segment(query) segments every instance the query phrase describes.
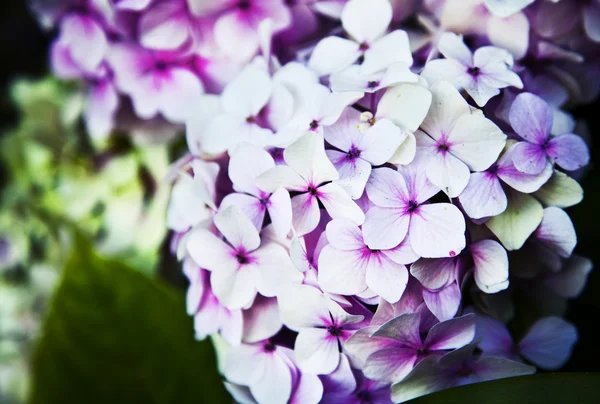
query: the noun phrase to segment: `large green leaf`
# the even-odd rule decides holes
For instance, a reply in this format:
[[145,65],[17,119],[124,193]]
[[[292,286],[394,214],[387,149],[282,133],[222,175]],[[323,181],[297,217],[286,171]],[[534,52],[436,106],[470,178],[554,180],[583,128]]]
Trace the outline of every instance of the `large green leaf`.
[[100,258],[92,252],[86,242],[78,239],[74,254],[67,263],[61,283],[54,298],[33,359],[33,384],[30,402],[34,404],[75,403],[216,403],[231,402],[216,371],[217,367],[210,341],[198,342],[193,339],[193,322],[185,313],[184,297],[167,286],[145,276],[120,263]]
[[547,373],[536,375],[502,379],[494,381],[474,384],[446,390],[409,401],[412,404],[437,404],[441,403],[448,404],[505,404],[520,403],[535,404],[564,403],[600,403],[600,373]]

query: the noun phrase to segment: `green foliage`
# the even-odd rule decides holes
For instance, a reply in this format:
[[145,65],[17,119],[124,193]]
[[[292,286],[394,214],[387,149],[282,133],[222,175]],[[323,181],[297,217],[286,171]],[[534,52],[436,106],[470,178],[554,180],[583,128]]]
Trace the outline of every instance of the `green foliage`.
[[545,373],[536,375],[502,379],[494,381],[474,384],[446,390],[409,401],[412,404],[437,404],[441,403],[448,404],[500,404],[517,403],[538,404],[561,403],[600,403],[600,390],[598,386],[600,382],[600,373]]
[[217,367],[212,347],[209,341],[200,342],[193,340],[193,321],[186,315],[183,295],[154,279],[150,279],[121,263],[101,258],[91,251],[90,245],[80,238],[76,242],[73,254],[66,265],[62,280],[51,305],[33,360],[33,380],[30,402],[36,404],[73,403],[214,403],[231,402],[216,371]]

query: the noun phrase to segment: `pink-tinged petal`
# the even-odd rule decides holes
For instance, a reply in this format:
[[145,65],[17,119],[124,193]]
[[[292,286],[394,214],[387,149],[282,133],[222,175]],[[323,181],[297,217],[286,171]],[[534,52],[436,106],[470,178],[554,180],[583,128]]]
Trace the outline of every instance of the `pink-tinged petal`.
[[445,321],[454,317],[458,311],[461,303],[461,293],[457,283],[453,283],[441,290],[436,292],[432,292],[428,290],[423,290],[423,296],[425,303],[431,312],[441,321]]
[[363,240],[361,231],[355,223],[347,219],[336,219],[328,222],[326,229],[327,238],[330,244],[337,249],[345,251],[361,249],[365,246]]
[[452,198],[456,197],[461,194],[469,182],[470,172],[466,164],[448,152],[443,152],[431,157],[426,169],[427,177],[433,185],[441,189]]
[[497,174],[500,179],[514,189],[524,193],[531,193],[538,190],[549,180],[553,173],[552,164],[548,161],[546,161],[545,166],[542,172],[536,175],[529,175],[522,172],[517,169],[513,162],[514,145],[504,153],[498,162]]
[[412,370],[417,360],[417,352],[411,348],[393,348],[381,350],[370,355],[366,362],[365,366],[363,370],[365,375],[371,379],[386,383],[397,383],[404,379]]
[[199,267],[210,270],[219,270],[224,267],[237,269],[236,260],[232,259],[233,249],[206,229],[199,228],[192,231],[187,242],[187,250],[194,261]]
[[330,36],[320,41],[313,51],[308,63],[309,68],[315,71],[318,75],[323,76],[343,69],[351,65],[357,60],[360,55],[359,48],[359,44],[353,41],[334,36]]
[[[294,283],[301,283],[303,276],[295,268],[286,250],[280,245],[274,242],[263,242],[260,248],[252,253],[251,257],[252,261],[248,266],[255,268],[260,277],[256,283],[258,292],[265,296],[270,297],[277,296],[286,285]],[[247,270],[247,268],[243,268],[242,271]]]
[[[379,39],[371,45],[369,49],[365,52],[365,60],[362,66],[367,71],[373,72],[386,69],[397,63],[401,63],[408,67],[412,65],[413,61],[412,55],[410,49],[408,34],[402,30],[396,30]],[[411,79],[401,81],[415,81],[409,76],[404,76]]]
[[299,374],[298,379],[295,384],[288,404],[316,404],[320,403],[323,396],[323,385],[318,376],[306,373],[302,374]]
[[87,128],[92,138],[99,139],[107,138],[114,126],[115,116],[119,103],[117,90],[111,82],[107,80],[96,85],[91,89],[85,114]]
[[259,48],[259,44],[260,40],[257,28],[252,26],[250,22],[244,19],[243,13],[235,11],[231,11],[219,17],[214,27],[214,39],[218,47],[230,58],[238,62],[247,62],[255,55]]
[[307,234],[314,230],[317,226],[321,215],[317,198],[309,193],[305,193],[296,196],[291,199],[292,210],[293,214],[292,223],[295,230],[299,236]]
[[258,114],[267,103],[272,93],[272,82],[267,72],[255,65],[248,65],[232,82],[228,84],[221,95],[222,105],[225,111],[233,115],[239,116],[245,119],[249,117],[256,117]]
[[360,251],[345,251],[337,249],[331,245],[328,245],[323,248],[319,257],[319,261],[318,282],[322,289],[330,293],[345,295],[355,295],[364,292],[367,288],[367,284],[365,278],[367,270],[367,259],[363,258]]
[[495,380],[503,378],[520,376],[533,374],[536,370],[535,367],[526,365],[522,363],[503,358],[491,357],[483,357],[473,366],[476,379],[471,381],[483,382],[486,381]]
[[360,158],[349,158],[347,153],[339,152],[335,150],[327,150],[326,153],[329,159],[338,171],[340,178],[335,183],[345,190],[353,200],[359,199],[363,195],[364,189],[369,178],[372,169],[370,163]]
[[362,138],[357,148],[361,151],[360,158],[366,160],[375,166],[381,165],[385,163],[390,159],[407,135],[400,130],[400,128],[388,120],[384,119],[378,121],[370,128],[369,128]]
[[466,243],[465,236],[465,232],[466,226],[464,217],[460,211],[456,206],[445,203],[437,203],[439,204],[420,205],[417,212],[412,214],[409,228],[411,245],[415,253],[425,258],[433,258],[452,257],[459,254],[464,248]]
[[[315,327],[322,327],[330,322],[330,317],[327,299],[319,290],[314,287],[305,285],[293,285],[287,287],[277,297],[280,312],[283,323],[289,328],[296,331],[306,328]],[[302,310],[297,309],[302,306]]]
[[232,206],[218,212],[214,219],[214,223],[218,230],[222,233],[229,243],[237,249],[242,248],[246,251],[252,251],[258,248],[260,244],[260,237],[257,230],[254,226],[251,221],[242,211],[238,206]]
[[455,281],[458,274],[458,266],[459,262],[453,258],[442,258],[438,259],[420,259],[411,266],[410,272],[423,286],[431,290],[438,290]]
[[577,238],[573,224],[566,212],[561,209],[554,207],[549,207],[544,210],[544,216],[540,225],[534,234],[537,240],[543,243],[545,247],[564,258],[570,257],[577,243]]
[[401,264],[407,265],[415,262],[420,258],[412,249],[410,245],[409,236],[407,236],[399,245],[391,249],[385,250],[381,250],[382,255],[383,254],[394,262]]
[[261,341],[271,337],[277,333],[282,328],[282,323],[276,299],[270,298],[259,297],[258,296],[253,303],[251,308],[243,311],[243,339],[245,343],[253,343]]
[[358,225],[364,224],[365,216],[362,210],[341,187],[334,183],[329,183],[318,188],[318,196],[319,200],[333,219],[346,218],[351,220]]
[[211,284],[213,292],[224,306],[231,310],[247,307],[253,302],[257,291],[255,285],[260,281],[260,276],[253,267],[247,267],[240,270],[231,266],[227,266],[215,271],[211,272]]
[[417,349],[421,347],[422,341],[419,332],[419,327],[421,319],[421,315],[418,313],[413,313],[409,314],[403,314],[387,322],[377,329],[371,336],[375,337],[393,339],[407,347]]
[[282,187],[292,191],[305,191],[308,185],[306,180],[302,178],[299,174],[289,167],[284,165],[278,165],[256,177],[256,184],[258,188],[266,192],[275,192],[277,189]]
[[430,137],[438,141],[447,135],[453,124],[462,116],[470,113],[470,109],[468,104],[455,87],[446,81],[436,82],[431,88],[433,97],[433,101],[425,119],[422,124],[421,127]]
[[158,2],[154,6],[142,13],[139,22],[139,29],[140,43],[146,48],[164,50],[173,50],[182,46],[188,39],[191,35],[190,22],[187,12],[180,2]]
[[597,2],[591,2],[585,5],[584,4],[583,16],[584,28],[589,38],[596,42],[600,42],[600,4]]
[[315,374],[328,374],[334,371],[339,364],[340,356],[338,349],[338,340],[325,329],[303,329],[298,335],[295,342],[294,350],[298,367],[304,372]]
[[409,194],[405,179],[402,175],[390,168],[382,168],[373,171],[366,187],[366,191],[369,198],[376,206],[387,208],[404,208],[409,198]]
[[51,45],[50,56],[51,65],[53,74],[62,79],[79,79],[82,75],[81,69],[71,57],[68,45],[64,44],[59,41],[56,41]]
[[153,1],[151,0],[118,0],[116,1],[115,2],[115,7],[119,9],[129,10],[140,11],[146,8]]
[[404,265],[396,263],[385,256],[386,255],[382,252],[371,255],[366,273],[366,283],[371,290],[382,298],[391,303],[395,303],[399,301],[403,294],[408,282],[408,271]]
[[323,402],[333,404],[341,401],[335,401],[334,398],[341,397],[346,398],[356,390],[357,386],[357,382],[347,356],[343,352],[340,356],[340,361],[338,367],[331,373],[325,376],[320,376],[320,380],[322,381],[325,394],[323,398]]
[[575,171],[589,164],[590,158],[590,154],[589,149],[582,137],[574,134],[566,134],[551,138],[546,148],[546,152],[555,163],[564,169],[570,171]]
[[472,342],[475,335],[475,314],[468,314],[466,315],[441,322],[433,326],[429,332],[423,345],[431,350],[447,350],[460,348]]
[[365,243],[372,249],[386,250],[391,249],[399,245],[406,237],[410,223],[410,215],[399,209],[391,209],[375,206],[368,211],[365,217],[365,221],[363,225],[363,235]]
[[488,316],[478,313],[476,315],[476,333],[475,340],[478,341],[478,347],[488,356],[512,357],[513,345],[513,340],[505,324],[500,321]]
[[552,1],[547,1],[539,4],[534,22],[534,27],[541,36],[549,38],[557,38],[571,31],[576,25],[580,23],[581,13],[580,8],[575,6],[571,3],[563,1],[556,2]]
[[[267,354],[268,361],[263,375],[260,382],[249,385],[251,392],[258,402],[264,402],[285,403],[289,400],[292,390],[292,378],[290,366],[279,354]],[[278,347],[277,350],[283,350],[287,348]]]
[[497,176],[487,172],[478,172],[471,174],[469,182],[464,190],[460,195],[459,200],[466,214],[473,219],[480,219],[501,214],[507,208],[507,197]]
[[339,174],[327,157],[324,147],[324,141],[323,137],[312,131],[302,136],[300,139],[290,146],[284,152],[284,157],[287,165],[299,174],[314,187],[318,186],[324,182],[335,180],[339,178]]
[[515,167],[522,173],[530,175],[538,175],[543,172],[548,163],[546,154],[543,148],[537,144],[526,142],[519,142],[514,147],[512,157]]
[[219,208],[220,210],[224,210],[230,207],[234,206],[240,209],[243,213],[252,223],[259,232],[262,228],[266,210],[257,198],[246,194],[237,193],[233,193],[226,196],[222,201]]
[[275,162],[269,153],[257,146],[249,144],[241,144],[232,154],[229,163],[228,174],[237,192],[244,192],[256,196],[260,196],[260,191],[256,185],[256,178],[261,174],[276,166]]
[[456,89],[463,89],[472,83],[471,76],[466,73],[467,67],[457,61],[450,59],[436,59],[427,63],[421,75],[424,78],[430,83],[447,82],[451,83]]
[[560,296],[566,298],[575,298],[579,296],[586,284],[589,274],[593,268],[593,262],[587,258],[574,255],[566,261],[561,272],[549,274],[544,280],[544,285]]
[[59,41],[68,47],[71,58],[82,70],[89,72],[93,72],[100,64],[107,54],[108,50],[108,43],[105,32],[95,19],[88,16],[73,14],[69,14],[61,21],[61,34]]
[[353,145],[357,145],[364,135],[358,128],[358,125],[361,124],[359,111],[352,107],[346,107],[341,114],[337,122],[332,125],[326,126],[323,129],[324,137],[327,142],[337,148],[343,151],[349,151]]
[[288,191],[283,188],[278,188],[269,198],[267,208],[275,233],[281,237],[286,237],[292,226],[292,218],[293,216],[290,196]]
[[510,109],[509,118],[511,125],[518,135],[524,139],[532,143],[541,144],[546,140],[551,131],[553,119],[553,114],[551,109],[546,102],[534,94],[528,93],[524,93],[517,96]]
[[410,374],[405,377],[401,383],[394,384],[392,387],[392,400],[397,403],[406,401],[428,394],[455,386],[453,378],[453,373],[443,371],[438,364],[438,358],[434,357],[428,357],[419,363]]
[[505,249],[497,242],[493,240],[482,240],[470,246],[470,250],[474,263],[474,275],[475,281],[480,290],[486,293],[496,293],[507,288],[509,284],[509,265],[508,256]]
[[539,320],[533,325],[525,337],[518,344],[520,352],[525,358],[539,367],[545,370],[556,370],[562,367],[569,359],[574,345],[578,339],[578,334],[576,329],[573,325],[562,319],[557,317],[548,317]]
[[204,302],[202,309],[194,317],[194,324],[195,338],[198,340],[203,340],[210,335],[220,332],[220,334],[227,343],[235,346],[241,344],[243,329],[243,320],[241,310],[229,310],[220,304],[215,296],[211,293],[210,298]]
[[378,351],[385,349],[403,347],[403,344],[393,339],[387,338],[374,338],[370,336],[376,331],[378,327],[371,326],[360,329],[355,333],[345,342],[344,347],[349,354],[354,365],[359,368],[363,369],[369,356]]
[[392,8],[390,4],[387,0],[373,0],[369,2],[359,1],[352,1],[348,2],[342,11],[341,17],[343,28],[356,42],[361,43],[365,42],[371,43],[385,33],[392,18]]
[[472,171],[482,171],[490,167],[496,160],[505,146],[506,141],[506,137],[498,127],[490,120],[476,114],[462,115],[456,122],[448,136],[448,141],[451,153],[467,164]]
[[440,189],[431,183],[427,177],[426,170],[427,159],[422,155],[418,154],[412,162],[411,164],[404,166],[399,166],[397,170],[404,178],[409,192],[410,200],[415,200],[417,204],[421,204],[427,201],[432,197],[440,192]]

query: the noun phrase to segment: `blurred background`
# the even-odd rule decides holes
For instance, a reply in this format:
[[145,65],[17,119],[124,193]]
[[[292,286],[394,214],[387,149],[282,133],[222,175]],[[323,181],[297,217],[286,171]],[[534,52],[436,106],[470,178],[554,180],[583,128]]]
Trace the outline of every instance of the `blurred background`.
[[[80,122],[81,102],[73,85],[48,78],[48,51],[51,35],[42,31],[23,1],[0,2],[0,136],[0,403],[23,402],[29,390],[31,403],[80,402],[106,402],[106,397],[121,398],[117,402],[222,402],[227,400],[217,375],[215,361],[209,342],[194,342],[192,320],[185,315],[184,295],[185,283],[166,243],[164,216],[169,190],[163,180],[180,147],[176,140],[160,145],[132,143],[127,137],[117,137],[101,147],[90,143]],[[600,371],[600,346],[597,342],[597,317],[600,312],[600,274],[593,270],[583,295],[570,303],[566,318],[577,326],[581,338],[564,372]],[[582,203],[568,210],[580,238],[575,252],[600,263],[600,182],[595,162],[600,156],[600,145],[591,137],[592,163],[582,182],[586,197]],[[587,121],[589,134],[600,133],[599,103],[574,110],[574,115]],[[63,272],[67,272],[52,304],[48,304]]]

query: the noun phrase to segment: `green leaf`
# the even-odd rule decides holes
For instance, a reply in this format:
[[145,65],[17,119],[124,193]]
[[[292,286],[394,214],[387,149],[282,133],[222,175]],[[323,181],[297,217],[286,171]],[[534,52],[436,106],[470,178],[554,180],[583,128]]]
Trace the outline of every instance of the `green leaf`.
[[441,403],[448,404],[500,404],[517,403],[538,404],[561,403],[600,403],[600,373],[544,373],[535,375],[502,379],[494,381],[474,384],[450,389],[415,399],[407,402],[413,404],[437,404]]
[[92,252],[88,243],[78,238],[74,251],[66,266],[61,283],[55,295],[42,331],[42,335],[33,357],[33,383],[30,402],[35,404],[74,403],[222,403],[231,401],[224,388],[218,373],[213,349],[209,341],[199,342],[193,339],[193,320],[186,315],[184,296],[155,280],[151,279],[118,262],[103,259]]

